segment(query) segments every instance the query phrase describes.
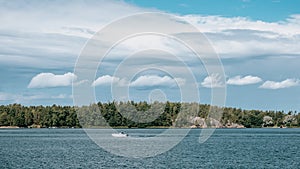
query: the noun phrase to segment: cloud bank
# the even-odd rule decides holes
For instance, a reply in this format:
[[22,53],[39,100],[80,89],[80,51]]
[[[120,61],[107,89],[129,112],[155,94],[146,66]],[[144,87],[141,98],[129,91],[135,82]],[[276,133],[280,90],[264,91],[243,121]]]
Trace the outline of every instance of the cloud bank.
[[300,55],[300,51],[298,47],[300,44],[300,14],[289,15],[289,17],[283,21],[269,22],[258,20],[253,20],[243,17],[233,17],[213,16],[191,15],[181,16],[197,27],[210,39],[216,50],[220,55],[221,58],[237,58],[244,57],[263,56],[296,55]]

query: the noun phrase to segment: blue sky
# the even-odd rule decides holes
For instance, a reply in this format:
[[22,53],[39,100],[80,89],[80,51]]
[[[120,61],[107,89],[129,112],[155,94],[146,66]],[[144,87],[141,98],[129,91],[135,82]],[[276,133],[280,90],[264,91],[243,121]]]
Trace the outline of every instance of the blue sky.
[[[0,89],[0,104],[20,103],[27,105],[49,105],[54,104],[73,105],[72,82],[76,85],[87,82],[73,72],[76,61],[84,46],[93,35],[106,25],[119,18],[141,12],[165,12],[176,15],[197,27],[209,40],[221,59],[225,71],[227,88],[226,106],[249,109],[290,110],[300,111],[300,73],[299,69],[300,61],[300,1],[282,0],[237,0],[165,1],[149,1],[139,0],[117,1],[34,1],[0,1],[0,74],[1,78]],[[118,64],[122,63],[120,56],[124,55],[128,49],[133,51],[151,45],[173,51],[172,47],[180,50],[175,42],[170,43],[167,39],[149,36],[142,38],[130,39],[122,44],[112,52],[110,56],[103,60],[103,65],[98,70],[94,80],[89,85],[95,88],[97,101],[112,101],[111,90],[111,84],[122,86],[127,83],[130,88],[130,99],[137,100],[149,100],[149,94],[158,93],[157,98],[163,100],[181,101],[178,85],[188,85],[189,81],[181,71],[182,65],[166,57],[165,54],[146,52],[136,56],[126,62],[125,70],[117,76],[114,75]],[[212,89],[216,89],[223,85],[217,75],[209,76],[201,63],[187,57],[183,49],[179,53],[189,66],[195,75],[199,90],[201,103],[210,103]],[[162,67],[177,75],[177,77],[165,71],[150,69],[134,74],[133,67],[153,65],[155,61],[155,68]],[[126,74],[133,74],[131,81],[125,78]],[[178,86],[171,86],[177,81]],[[197,40],[191,36],[191,40]]]
[[147,8],[152,8],[161,10],[167,12],[183,15],[193,14],[210,15],[218,15],[226,17],[235,17],[237,16],[250,18],[254,20],[273,21],[285,20],[290,15],[299,13],[299,8],[300,2],[295,0],[239,0],[190,0],[186,1],[182,0],[173,0],[171,4],[168,0],[155,0],[149,1],[141,0],[129,0],[125,2],[131,3],[131,4]]

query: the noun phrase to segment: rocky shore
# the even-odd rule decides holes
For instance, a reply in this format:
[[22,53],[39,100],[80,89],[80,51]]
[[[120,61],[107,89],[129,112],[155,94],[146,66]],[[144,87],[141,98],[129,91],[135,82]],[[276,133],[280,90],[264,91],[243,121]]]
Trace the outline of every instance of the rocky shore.
[[190,127],[193,128],[245,128],[245,126],[241,124],[233,123],[229,121],[224,125],[219,121],[215,119],[211,118],[207,119],[199,117],[195,117],[191,119],[191,123],[194,124]]

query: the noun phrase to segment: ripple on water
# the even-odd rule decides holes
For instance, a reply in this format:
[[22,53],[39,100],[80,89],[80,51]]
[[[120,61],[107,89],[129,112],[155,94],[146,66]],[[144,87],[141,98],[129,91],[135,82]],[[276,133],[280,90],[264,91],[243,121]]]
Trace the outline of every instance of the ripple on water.
[[[201,145],[198,141],[201,129],[193,129],[186,138],[171,150],[163,154],[150,158],[137,159],[118,156],[112,154],[100,148],[92,141],[89,138],[82,129],[0,129],[0,151],[1,159],[0,168],[85,168],[296,168],[300,166],[300,129],[217,129],[210,139]],[[151,137],[164,131],[164,129],[123,129],[132,136],[141,137]]]

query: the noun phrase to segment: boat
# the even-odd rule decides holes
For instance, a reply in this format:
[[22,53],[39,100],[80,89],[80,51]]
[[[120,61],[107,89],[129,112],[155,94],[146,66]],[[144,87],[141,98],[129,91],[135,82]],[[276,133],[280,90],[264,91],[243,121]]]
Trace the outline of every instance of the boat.
[[121,138],[128,137],[128,134],[124,133],[125,132],[122,132],[118,133],[113,133],[112,135],[113,137],[117,137]]

